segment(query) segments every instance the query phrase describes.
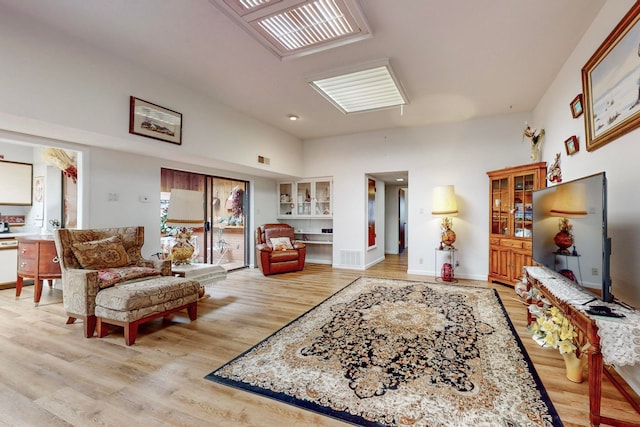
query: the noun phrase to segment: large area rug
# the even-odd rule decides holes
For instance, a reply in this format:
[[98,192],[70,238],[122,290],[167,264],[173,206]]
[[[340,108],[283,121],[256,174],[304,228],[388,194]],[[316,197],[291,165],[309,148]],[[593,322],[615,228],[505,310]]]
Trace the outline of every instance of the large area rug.
[[561,422],[512,326],[498,295],[493,289],[375,278],[360,278],[244,353],[206,376],[210,380],[256,393],[355,424],[371,426],[562,426]]

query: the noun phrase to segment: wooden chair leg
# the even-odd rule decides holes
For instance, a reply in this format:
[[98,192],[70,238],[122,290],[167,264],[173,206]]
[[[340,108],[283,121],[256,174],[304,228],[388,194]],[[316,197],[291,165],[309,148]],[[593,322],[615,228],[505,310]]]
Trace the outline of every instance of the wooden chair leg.
[[95,315],[91,315],[93,316],[87,316],[85,319],[85,337],[88,338],[93,337],[96,327],[97,319]]
[[100,339],[104,337],[108,334],[109,330],[109,326],[107,323],[103,322],[101,318],[97,318],[97,326],[96,324],[97,331],[97,335]]
[[187,308],[188,314],[191,321],[195,321],[197,318],[197,302],[192,302],[194,303],[189,304]]
[[66,324],[73,324],[77,319],[78,318],[74,317],[69,316],[66,322]]
[[136,322],[132,322],[124,325],[124,336],[126,345],[129,346],[135,343],[136,337],[137,337],[138,325]]

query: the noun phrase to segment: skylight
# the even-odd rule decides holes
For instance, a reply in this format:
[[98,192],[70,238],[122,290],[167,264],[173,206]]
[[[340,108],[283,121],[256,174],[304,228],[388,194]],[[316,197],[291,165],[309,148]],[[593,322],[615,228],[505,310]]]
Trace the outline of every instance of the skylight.
[[377,110],[406,105],[408,101],[400,83],[395,77],[388,60],[382,60],[360,66],[348,71],[315,77],[307,79],[308,83],[345,114]]
[[237,22],[264,45],[282,58],[290,58],[313,53],[371,37],[371,32],[358,5],[356,0],[300,0],[296,1],[266,0],[209,0]]

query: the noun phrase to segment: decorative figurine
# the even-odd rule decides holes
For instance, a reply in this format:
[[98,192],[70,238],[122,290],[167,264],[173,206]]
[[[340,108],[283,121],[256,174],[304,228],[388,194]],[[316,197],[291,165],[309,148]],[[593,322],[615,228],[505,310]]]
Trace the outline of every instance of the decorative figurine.
[[550,166],[549,171],[547,178],[550,182],[557,183],[562,183],[562,174],[560,166],[560,161],[561,153],[557,153],[555,157],[554,163]]
[[538,160],[542,139],[545,133],[544,129],[532,129],[525,121],[525,128],[523,132],[523,140],[525,138],[530,139],[531,143],[531,159],[534,163]]

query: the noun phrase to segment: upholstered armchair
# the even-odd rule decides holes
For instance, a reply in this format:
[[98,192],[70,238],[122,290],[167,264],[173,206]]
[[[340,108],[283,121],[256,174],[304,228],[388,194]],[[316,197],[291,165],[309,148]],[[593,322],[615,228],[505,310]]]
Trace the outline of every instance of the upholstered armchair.
[[96,297],[101,289],[130,280],[140,280],[150,276],[171,276],[171,264],[169,260],[154,260],[144,259],[141,254],[141,249],[144,243],[144,227],[140,226],[82,230],[76,229],[58,229],[54,231],[54,239],[61,268],[63,291],[63,305],[68,317],[67,324],[74,323],[77,317],[85,321],[84,333],[87,338],[94,335],[97,320],[95,315]]
[[264,275],[296,271],[300,271],[304,269],[306,253],[306,247],[304,243],[295,241],[294,228],[287,224],[276,223],[274,224],[265,224],[257,228],[256,237],[256,248],[258,256],[258,265]]

